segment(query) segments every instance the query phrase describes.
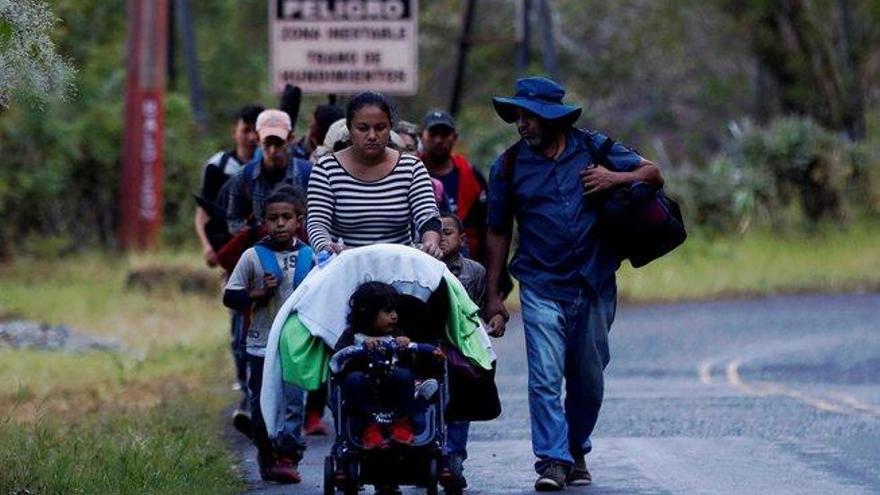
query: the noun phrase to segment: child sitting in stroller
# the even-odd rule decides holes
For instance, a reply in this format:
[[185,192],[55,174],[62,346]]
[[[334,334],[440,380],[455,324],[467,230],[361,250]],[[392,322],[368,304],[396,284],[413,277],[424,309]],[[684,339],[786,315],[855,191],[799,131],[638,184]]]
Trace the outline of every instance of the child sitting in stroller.
[[[432,346],[414,343],[398,329],[398,293],[391,285],[379,282],[366,282],[358,287],[351,297],[349,303],[348,327],[336,343],[330,369],[339,379],[341,390],[346,399],[346,409],[354,431],[360,432],[363,450],[389,448],[391,442],[409,446],[414,441],[413,419],[416,408],[415,377],[412,369],[417,353],[430,351],[442,359],[442,351]],[[420,386],[420,395],[428,395],[437,388],[427,381]]]

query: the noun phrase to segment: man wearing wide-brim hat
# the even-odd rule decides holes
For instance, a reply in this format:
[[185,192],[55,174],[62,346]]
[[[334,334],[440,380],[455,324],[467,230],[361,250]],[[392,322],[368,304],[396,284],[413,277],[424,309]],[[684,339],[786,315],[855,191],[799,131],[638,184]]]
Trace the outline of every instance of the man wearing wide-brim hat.
[[[590,437],[598,417],[604,391],[603,372],[609,361],[608,334],[615,312],[617,295],[615,273],[622,259],[603,242],[597,231],[599,196],[613,188],[639,181],[658,186],[663,185],[659,168],[630,149],[597,132],[582,131],[572,127],[582,112],[580,107],[563,103],[565,89],[544,77],[529,77],[517,80],[515,97],[494,97],[495,110],[504,121],[515,124],[522,139],[497,158],[490,171],[488,209],[488,298],[486,310],[494,336],[502,336],[507,315],[498,283],[507,261],[514,217],[518,223],[519,247],[508,269],[520,283],[521,308],[526,342],[529,377],[528,385],[533,451],[538,459],[535,465],[538,476],[534,489],[541,491],[561,490],[565,485],[587,485],[592,481],[584,457],[592,449]],[[604,153],[608,160],[601,160],[591,152],[591,148]],[[563,378],[566,385],[565,405],[561,401]]]

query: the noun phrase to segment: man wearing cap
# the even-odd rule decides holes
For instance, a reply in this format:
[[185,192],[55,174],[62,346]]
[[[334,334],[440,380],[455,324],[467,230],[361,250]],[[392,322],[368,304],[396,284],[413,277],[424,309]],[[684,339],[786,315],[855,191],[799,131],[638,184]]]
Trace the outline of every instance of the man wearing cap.
[[261,218],[266,199],[272,190],[282,183],[287,183],[306,190],[312,165],[306,160],[293,157],[294,138],[290,116],[285,112],[275,109],[269,109],[260,113],[256,122],[256,129],[260,142],[260,151],[228,185],[227,214],[227,222],[230,234],[236,235],[249,220]]
[[485,263],[485,237],[487,186],[485,179],[468,161],[463,155],[452,152],[458,138],[455,121],[446,111],[434,110],[427,113],[423,119],[421,137],[423,149],[421,157],[431,177],[440,181],[449,203],[450,212],[456,214],[464,225],[467,241],[464,253],[467,257]]
[[[599,160],[591,155],[588,139],[597,150],[607,138],[598,132],[585,132],[572,127],[582,112],[580,107],[562,103],[565,91],[559,84],[542,77],[530,77],[517,80],[515,97],[492,99],[497,113],[506,122],[515,124],[522,139],[502,154],[490,168],[487,245],[488,257],[487,319],[498,314],[489,333],[502,337],[507,316],[498,284],[508,256],[514,217],[517,221],[519,244],[509,270],[520,283],[521,306],[529,372],[528,384],[532,439],[538,477],[534,489],[541,491],[561,490],[565,485],[587,485],[592,481],[584,457],[591,449],[590,437],[597,420],[604,392],[603,372],[609,361],[608,333],[615,314],[617,294],[615,272],[622,260],[603,243],[597,232],[597,195],[612,188],[637,181],[659,186],[663,182],[658,167],[617,142],[606,152],[613,169],[595,165]],[[565,405],[561,401],[563,378],[566,385]]]

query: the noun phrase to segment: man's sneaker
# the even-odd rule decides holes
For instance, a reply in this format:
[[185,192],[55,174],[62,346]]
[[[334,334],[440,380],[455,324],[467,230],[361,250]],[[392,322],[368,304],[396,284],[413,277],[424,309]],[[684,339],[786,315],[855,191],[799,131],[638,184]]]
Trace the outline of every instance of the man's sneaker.
[[562,463],[554,462],[549,462],[541,471],[539,476],[535,483],[534,487],[536,491],[558,491],[564,488],[568,472],[568,467]]
[[414,437],[412,425],[408,418],[403,418],[395,422],[391,427],[391,440],[397,443],[405,445],[410,445],[414,442]]
[[590,485],[592,480],[591,475],[587,468],[585,458],[583,457],[576,457],[574,465],[569,474],[566,480],[566,484],[574,486],[583,486]]
[[259,469],[262,480],[271,481],[284,484],[292,484],[301,482],[301,477],[298,471],[298,463],[290,459],[274,456],[258,456]]
[[234,428],[251,440],[253,438],[251,414],[247,410],[240,408],[236,408],[232,415],[232,420]]
[[387,446],[383,435],[380,426],[374,423],[366,427],[362,435],[363,450],[371,450]]
[[317,411],[309,411],[306,416],[303,429],[305,434],[314,436],[321,435],[328,435],[328,428],[323,422],[321,413]]

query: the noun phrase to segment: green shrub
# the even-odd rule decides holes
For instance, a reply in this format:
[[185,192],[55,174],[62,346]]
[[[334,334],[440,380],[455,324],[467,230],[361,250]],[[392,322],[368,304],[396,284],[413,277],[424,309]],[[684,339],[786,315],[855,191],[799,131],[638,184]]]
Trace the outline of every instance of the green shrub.
[[870,181],[867,153],[864,146],[854,143],[845,137],[822,128],[809,119],[787,118],[776,121],[765,129],[752,126],[734,127],[734,136],[721,153],[715,157],[705,169],[672,172],[671,188],[682,199],[691,222],[722,230],[734,228],[743,231],[756,222],[776,227],[799,224],[813,227],[822,220],[845,221],[853,208],[871,208],[869,198],[857,191],[873,189],[865,183]]

